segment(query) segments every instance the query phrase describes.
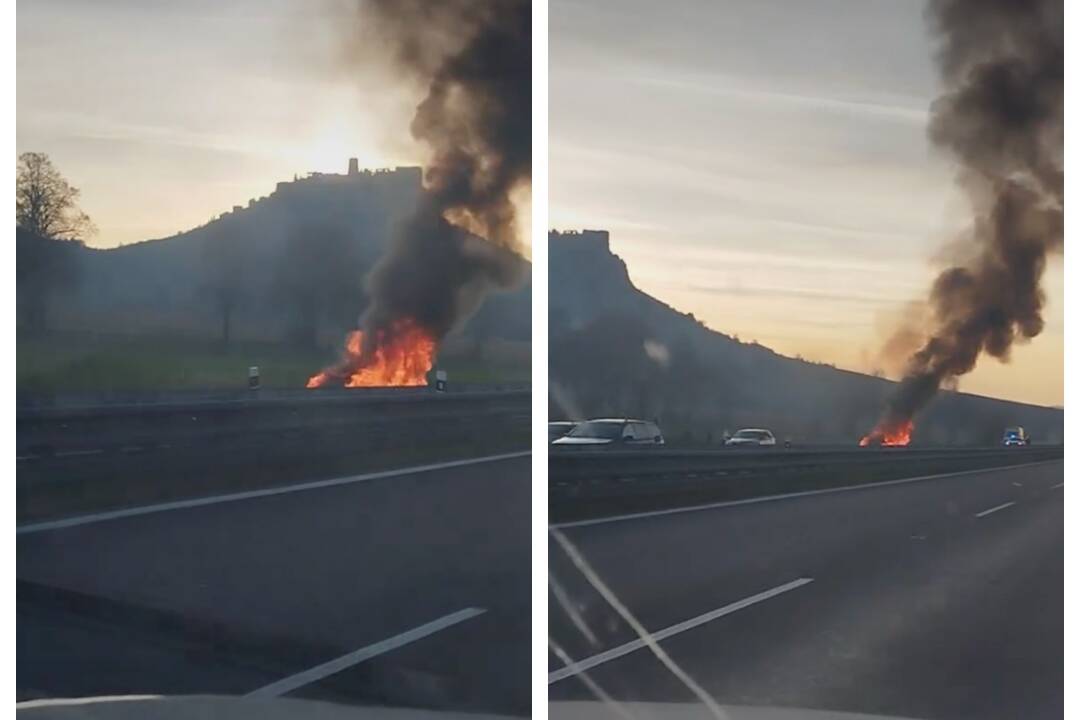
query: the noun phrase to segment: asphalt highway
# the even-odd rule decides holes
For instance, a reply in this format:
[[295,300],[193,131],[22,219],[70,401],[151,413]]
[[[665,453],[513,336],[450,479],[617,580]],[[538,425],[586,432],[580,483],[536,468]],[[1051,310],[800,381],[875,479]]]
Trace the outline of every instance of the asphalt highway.
[[698,510],[556,526],[551,530],[549,695],[553,701],[611,698],[617,701],[686,702],[815,709],[931,719],[1056,718],[1063,714],[1063,463],[1059,461],[920,481]]
[[171,407],[148,412],[101,412],[42,417],[27,415],[17,421],[17,516],[20,523],[120,507],[296,483],[450,459],[493,454],[528,447],[529,410],[526,397],[515,394],[493,394],[475,400],[463,395],[434,398],[406,394],[395,400],[358,403],[300,403],[289,407],[272,404],[181,412]]
[[231,501],[179,507],[63,527],[22,528],[17,537],[18,699],[91,695],[224,693],[321,698],[337,702],[524,714],[529,713],[530,623],[530,464],[527,454],[295,491],[287,489]]

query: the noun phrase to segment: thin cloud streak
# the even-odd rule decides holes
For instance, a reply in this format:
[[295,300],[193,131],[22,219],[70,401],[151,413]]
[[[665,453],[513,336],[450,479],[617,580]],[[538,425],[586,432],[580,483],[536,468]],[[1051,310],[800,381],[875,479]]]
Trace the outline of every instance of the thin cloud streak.
[[738,297],[763,297],[792,299],[801,301],[850,304],[878,307],[899,305],[909,301],[905,298],[878,297],[855,294],[836,293],[768,287],[728,286],[711,286],[695,284],[688,284],[683,288],[691,292]]
[[804,94],[799,92],[772,90],[741,85],[735,79],[720,75],[693,77],[675,77],[667,75],[633,77],[630,81],[649,88],[660,88],[703,95],[714,95],[737,100],[803,108],[813,111],[830,111],[863,116],[867,119],[881,119],[901,122],[924,127],[929,116],[927,109],[919,104],[918,99],[909,99],[909,104],[888,103],[882,100],[855,97],[849,98]]

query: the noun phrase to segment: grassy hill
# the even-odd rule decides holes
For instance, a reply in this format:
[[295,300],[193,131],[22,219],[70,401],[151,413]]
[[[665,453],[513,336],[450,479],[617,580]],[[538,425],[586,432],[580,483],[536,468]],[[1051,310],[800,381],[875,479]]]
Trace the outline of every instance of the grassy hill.
[[[172,390],[240,390],[246,388],[248,367],[259,366],[262,386],[272,388],[300,388],[315,371],[336,359],[336,350],[304,347],[282,342],[237,341],[224,346],[216,340],[181,335],[121,334],[73,332],[51,332],[43,335],[25,336],[18,340],[16,369],[18,394],[35,398],[71,394],[107,395]],[[436,367],[447,372],[452,383],[528,382],[530,378],[530,345],[514,341],[488,341],[478,343],[455,337],[443,346]]]

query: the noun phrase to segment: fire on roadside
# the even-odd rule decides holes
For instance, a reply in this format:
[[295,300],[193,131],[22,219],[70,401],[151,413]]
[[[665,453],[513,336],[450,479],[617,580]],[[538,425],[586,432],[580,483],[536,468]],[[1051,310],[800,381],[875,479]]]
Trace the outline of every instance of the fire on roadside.
[[[427,375],[433,365],[437,341],[428,333],[410,320],[401,320],[388,330],[377,330],[370,339],[360,330],[351,332],[346,339],[344,356],[338,364],[311,377],[307,383],[307,388],[316,388],[332,385],[339,385],[350,388],[361,387],[391,387],[422,386],[427,384]],[[371,346],[367,345],[369,340],[373,341]]]
[[901,447],[909,445],[913,428],[913,421],[909,419],[893,426],[882,424],[877,427],[859,441],[859,445],[863,447],[874,445],[889,447]]

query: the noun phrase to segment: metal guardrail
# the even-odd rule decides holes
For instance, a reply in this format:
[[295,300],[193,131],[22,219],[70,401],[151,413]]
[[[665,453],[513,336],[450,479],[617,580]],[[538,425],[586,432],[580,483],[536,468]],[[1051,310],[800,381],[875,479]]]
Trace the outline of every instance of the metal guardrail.
[[21,461],[61,460],[82,463],[104,461],[120,456],[167,452],[171,454],[258,450],[264,455],[285,450],[335,456],[369,447],[378,448],[428,444],[455,436],[471,443],[507,431],[527,442],[531,411],[531,392],[525,391],[454,393],[361,393],[334,395],[315,400],[287,398],[236,403],[123,405],[74,408],[46,408],[19,412],[16,421],[16,451]]
[[1062,458],[1064,454],[1063,446],[1034,446],[1026,448],[917,448],[783,449],[754,450],[736,449],[683,452],[651,449],[607,451],[558,451],[549,453],[549,481],[552,486],[571,486],[582,483],[596,485],[608,481],[619,482],[627,478],[716,478],[730,475],[773,474],[857,465],[891,464],[922,464],[938,460],[954,462],[971,460],[991,464],[1004,460],[1006,464]]
[[524,383],[512,384],[480,384],[451,386],[448,392],[437,392],[430,387],[332,389],[244,390],[225,392],[174,392],[157,394],[119,395],[104,397],[71,396],[20,401],[16,417],[21,421],[64,417],[117,416],[128,414],[163,414],[201,410],[255,409],[260,408],[381,403],[390,402],[415,403],[525,398],[531,398],[530,384]]
[[554,522],[568,522],[637,512],[666,509],[795,492],[874,483],[878,481],[956,472],[985,470],[1064,458],[1064,449],[1060,445],[1024,448],[829,448],[790,450],[736,450],[675,452],[670,450],[555,452],[549,454],[549,518]]

